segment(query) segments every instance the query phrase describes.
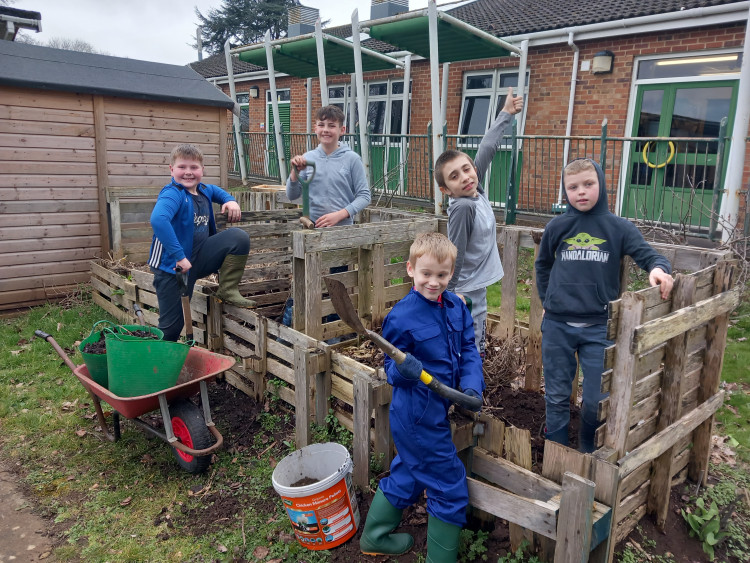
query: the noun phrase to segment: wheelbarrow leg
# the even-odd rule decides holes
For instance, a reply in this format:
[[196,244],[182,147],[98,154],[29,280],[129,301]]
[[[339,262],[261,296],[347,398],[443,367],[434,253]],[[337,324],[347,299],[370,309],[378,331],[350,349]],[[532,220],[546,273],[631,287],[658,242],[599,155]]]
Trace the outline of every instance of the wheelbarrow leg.
[[113,429],[114,441],[118,441],[121,437],[120,420],[120,415],[117,411],[113,411]]
[[178,440],[174,434],[172,423],[166,396],[164,393],[160,393],[158,396],[163,422],[168,443],[172,445]]
[[114,442],[118,440],[120,436],[119,425],[119,416],[115,411],[116,419],[114,416],[115,423],[114,436],[109,433],[108,426],[101,406],[100,399],[93,392],[89,391],[90,396],[91,396],[100,426],[105,437],[109,441]]

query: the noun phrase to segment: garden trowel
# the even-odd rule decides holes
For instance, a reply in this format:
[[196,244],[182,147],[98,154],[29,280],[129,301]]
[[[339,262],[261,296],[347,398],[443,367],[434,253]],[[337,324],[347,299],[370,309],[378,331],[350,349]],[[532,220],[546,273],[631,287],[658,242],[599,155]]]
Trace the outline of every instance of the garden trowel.
[[[358,315],[343,283],[330,277],[324,277],[325,282],[335,311],[345,323],[359,335],[369,339],[399,365],[405,361],[406,354],[394,346],[380,335],[365,328]],[[482,399],[478,397],[470,397],[459,391],[447,386],[423,370],[419,379],[429,388],[436,393],[469,410],[480,410],[482,403]]]

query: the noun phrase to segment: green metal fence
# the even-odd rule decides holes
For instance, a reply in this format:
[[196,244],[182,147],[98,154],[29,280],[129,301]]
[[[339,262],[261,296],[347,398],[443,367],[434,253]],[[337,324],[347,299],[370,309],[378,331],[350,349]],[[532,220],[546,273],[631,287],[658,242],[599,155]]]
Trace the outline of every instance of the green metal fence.
[[[513,223],[517,213],[550,216],[565,211],[565,202],[561,187],[561,173],[565,163],[577,158],[591,158],[601,163],[605,173],[610,211],[635,220],[686,233],[709,236],[715,231],[721,197],[728,146],[725,129],[720,130],[718,137],[672,137],[668,138],[608,137],[605,123],[600,136],[577,136],[509,135],[503,138],[483,183],[490,200],[499,211],[505,210],[507,223]],[[374,201],[382,203],[394,195],[411,199],[430,209],[434,204],[432,139],[430,135],[381,135],[367,134],[366,138],[370,155],[369,172]],[[274,136],[268,133],[242,133],[248,178],[268,183],[280,183]],[[282,138],[287,159],[317,146],[315,135],[283,133]],[[445,135],[445,145],[474,156],[482,136]],[[234,146],[234,136],[230,135],[230,174],[239,175],[239,163]],[[361,155],[358,134],[348,134],[341,139]]]

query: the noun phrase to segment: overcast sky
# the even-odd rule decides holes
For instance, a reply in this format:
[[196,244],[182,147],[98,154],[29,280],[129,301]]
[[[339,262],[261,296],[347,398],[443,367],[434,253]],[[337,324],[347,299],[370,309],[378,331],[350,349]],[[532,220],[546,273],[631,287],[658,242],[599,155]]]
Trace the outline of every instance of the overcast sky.
[[[40,12],[42,16],[42,32],[30,34],[38,40],[45,42],[52,38],[79,39],[86,41],[99,51],[104,51],[111,55],[181,65],[197,60],[197,51],[188,45],[195,43],[197,20],[194,9],[195,5],[205,16],[210,8],[220,8],[222,0],[16,0],[9,5],[16,8]],[[369,19],[371,0],[303,0],[303,5],[319,9],[322,21],[331,20],[330,26],[351,23],[351,13],[358,8],[360,22]],[[409,6],[411,10],[427,7],[427,0],[409,0]],[[444,4],[445,0],[439,0],[438,5]]]

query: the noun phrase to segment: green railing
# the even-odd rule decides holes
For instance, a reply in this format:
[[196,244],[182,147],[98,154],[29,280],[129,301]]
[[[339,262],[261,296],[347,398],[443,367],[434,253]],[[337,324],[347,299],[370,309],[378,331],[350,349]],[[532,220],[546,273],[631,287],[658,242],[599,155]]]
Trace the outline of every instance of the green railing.
[[[549,216],[566,210],[560,179],[564,164],[576,158],[591,158],[601,163],[605,173],[610,211],[619,215],[671,230],[711,237],[715,231],[723,186],[723,178],[728,147],[725,128],[715,137],[678,137],[664,138],[608,137],[606,123],[600,136],[577,136],[509,135],[503,138],[484,181],[488,196],[498,211],[505,211],[505,222],[513,224],[517,214]],[[434,206],[432,139],[430,135],[383,135],[367,134],[366,138],[370,156],[370,181],[375,202],[383,206],[394,196],[411,199],[427,208]],[[248,178],[266,183],[280,183],[274,136],[268,133],[242,133]],[[318,145],[314,135],[283,133],[282,138],[287,159]],[[474,156],[482,136],[445,135],[446,148],[455,148]],[[230,174],[239,175],[238,159],[234,150],[234,136],[230,135]],[[341,139],[360,154],[359,135],[347,134]]]

